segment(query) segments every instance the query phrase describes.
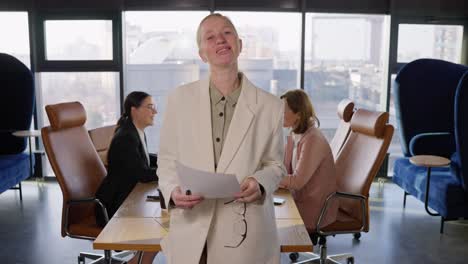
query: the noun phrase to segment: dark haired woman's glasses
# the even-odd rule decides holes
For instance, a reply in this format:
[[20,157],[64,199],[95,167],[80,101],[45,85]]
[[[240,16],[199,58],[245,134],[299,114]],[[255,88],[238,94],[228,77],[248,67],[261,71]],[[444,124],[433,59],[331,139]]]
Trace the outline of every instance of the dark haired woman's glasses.
[[147,104],[149,105],[145,105],[144,107],[155,112],[157,111],[155,105],[153,104]]
[[[235,234],[241,236],[239,237],[240,241],[233,245],[226,245],[223,247],[230,248],[237,248],[243,243],[246,238],[247,234],[247,222],[245,218],[246,211],[247,205],[246,207],[246,203],[236,203],[232,205],[232,207],[234,212],[242,218],[238,219],[235,223],[233,227],[233,230]],[[225,203],[226,205],[231,203],[235,201],[234,200]]]

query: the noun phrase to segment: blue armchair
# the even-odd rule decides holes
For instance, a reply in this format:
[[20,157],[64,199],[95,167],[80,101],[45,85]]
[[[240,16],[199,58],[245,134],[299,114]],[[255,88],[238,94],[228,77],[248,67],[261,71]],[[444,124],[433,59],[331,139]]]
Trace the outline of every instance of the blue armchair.
[[[441,216],[440,233],[443,233],[444,222],[468,216],[468,144],[465,140],[468,140],[468,67],[444,61],[431,59],[420,59],[407,64],[398,74],[395,83],[395,107],[401,145],[404,157],[395,160],[393,181],[404,190],[403,207],[406,202],[406,196],[410,194],[425,203],[427,212],[434,216]],[[451,159],[450,167],[432,168],[430,182],[427,181],[427,168],[414,165],[410,163],[409,158],[416,155],[436,155]],[[432,212],[429,208],[436,211]]]
[[30,166],[28,154],[22,152],[26,149],[26,139],[13,136],[12,132],[19,130],[29,130],[32,117],[34,101],[34,85],[33,76],[30,70],[21,62],[12,56],[6,54],[0,53],[0,87],[1,91],[0,102],[0,115],[2,118],[0,125],[0,193],[19,184],[20,198],[22,200],[21,180],[26,179],[30,174],[29,166]]

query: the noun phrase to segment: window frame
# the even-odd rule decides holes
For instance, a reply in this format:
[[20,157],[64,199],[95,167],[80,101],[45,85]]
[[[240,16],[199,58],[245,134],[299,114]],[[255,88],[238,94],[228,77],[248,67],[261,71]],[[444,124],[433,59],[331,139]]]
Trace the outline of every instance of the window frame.
[[[35,68],[36,72],[79,72],[102,71],[108,71],[121,72],[122,68],[122,50],[121,17],[120,12],[108,11],[93,12],[85,11],[78,12],[74,11],[42,11],[35,15],[36,53]],[[112,21],[112,60],[47,60],[45,56],[46,52],[45,35],[45,22],[55,20],[108,20]]]

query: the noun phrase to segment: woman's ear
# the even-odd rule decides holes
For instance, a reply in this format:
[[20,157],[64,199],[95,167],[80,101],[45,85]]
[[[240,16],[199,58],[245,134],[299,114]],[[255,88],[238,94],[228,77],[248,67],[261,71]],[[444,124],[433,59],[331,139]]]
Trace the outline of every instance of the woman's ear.
[[133,119],[132,117],[135,116],[135,111],[137,111],[137,108],[133,106],[132,106],[130,110],[130,113],[128,113],[129,117]]

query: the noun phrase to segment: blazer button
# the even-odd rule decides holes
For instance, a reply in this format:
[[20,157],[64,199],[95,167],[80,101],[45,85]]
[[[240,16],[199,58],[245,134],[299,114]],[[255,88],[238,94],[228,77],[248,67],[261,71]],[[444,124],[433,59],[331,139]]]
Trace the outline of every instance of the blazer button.
[[224,114],[221,112],[219,114],[220,117],[223,117]]
[[218,136],[216,139],[216,142],[220,142],[220,138]]
[[225,99],[224,95],[221,99],[223,102]]

